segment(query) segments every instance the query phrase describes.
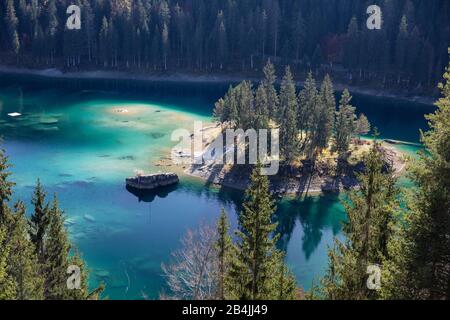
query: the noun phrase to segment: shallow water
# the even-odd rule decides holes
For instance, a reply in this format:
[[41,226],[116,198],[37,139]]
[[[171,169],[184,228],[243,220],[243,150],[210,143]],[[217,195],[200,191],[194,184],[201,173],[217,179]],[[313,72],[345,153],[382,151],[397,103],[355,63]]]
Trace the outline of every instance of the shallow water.
[[[68,218],[66,222],[72,239],[84,256],[91,271],[90,283],[93,287],[101,281],[106,283],[106,295],[112,299],[156,298],[164,288],[164,280],[161,275],[161,263],[170,261],[170,252],[178,247],[180,238],[188,228],[195,228],[200,222],[213,223],[224,206],[234,227],[242,193],[226,189],[210,188],[195,179],[184,177],[176,189],[142,201],[125,189],[124,178],[133,174],[135,170],[158,171],[155,162],[167,153],[174,144],[170,139],[171,131],[181,127],[191,130],[194,120],[208,121],[215,101],[226,92],[229,84],[165,83],[121,80],[71,80],[12,75],[0,75],[0,133],[4,139],[4,145],[13,165],[13,179],[17,183],[15,197],[23,199],[29,204],[35,181],[39,176],[50,195],[56,192]],[[281,238],[278,246],[287,250],[287,261],[294,271],[301,286],[309,288],[313,280],[321,276],[327,264],[327,247],[332,244],[334,236],[341,237],[341,223],[346,217],[337,195],[325,195],[299,200],[284,200],[279,203],[276,217]],[[355,95],[353,102],[360,112],[364,112],[386,138],[418,142],[418,128],[425,128],[424,114],[433,111],[433,107],[394,100]],[[20,117],[7,116],[13,112],[22,113]],[[405,147],[406,152],[414,152],[415,148]],[[127,113],[117,111],[127,109]]]

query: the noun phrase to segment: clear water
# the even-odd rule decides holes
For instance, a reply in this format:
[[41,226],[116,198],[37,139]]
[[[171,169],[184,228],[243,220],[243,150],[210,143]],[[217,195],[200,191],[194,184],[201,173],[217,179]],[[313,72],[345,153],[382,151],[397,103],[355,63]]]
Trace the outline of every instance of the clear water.
[[[170,261],[170,252],[179,247],[179,240],[187,229],[197,227],[200,222],[213,223],[217,218],[221,208],[225,207],[234,228],[242,193],[228,189],[208,187],[196,179],[183,177],[177,188],[141,202],[124,188],[124,178],[133,174],[136,169],[152,172],[159,170],[154,163],[166,154],[173,144],[170,140],[171,131],[181,127],[192,129],[194,119],[208,121],[215,101],[226,92],[229,84],[179,83],[165,83],[121,80],[79,80],[57,79],[1,74],[0,79],[0,132],[4,140],[3,144],[13,164],[13,178],[17,184],[15,197],[23,199],[29,204],[35,181],[39,176],[50,195],[56,192],[66,213],[70,237],[82,253],[91,271],[90,282],[93,287],[101,281],[106,283],[105,295],[112,299],[124,299],[157,298],[164,287],[160,263]],[[279,246],[287,251],[287,261],[294,271],[300,285],[307,289],[322,275],[327,263],[327,247],[332,244],[334,236],[341,237],[341,223],[346,217],[337,195],[312,196],[303,200],[284,200],[279,203],[276,217],[281,238]],[[355,95],[354,102],[360,112],[364,112],[385,137],[414,142],[418,141],[418,128],[425,128],[424,114],[432,112],[434,107],[394,100]],[[121,108],[130,109],[128,114],[113,112]],[[20,112],[22,116],[14,118],[7,115],[12,112]],[[416,151],[411,147],[407,147],[409,152]]]

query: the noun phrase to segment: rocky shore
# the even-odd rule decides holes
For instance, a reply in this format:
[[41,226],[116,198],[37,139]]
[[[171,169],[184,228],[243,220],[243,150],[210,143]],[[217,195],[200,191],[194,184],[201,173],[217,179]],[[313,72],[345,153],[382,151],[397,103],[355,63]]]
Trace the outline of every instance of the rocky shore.
[[[338,161],[335,155],[329,155],[313,162],[306,160],[301,161],[299,165],[292,167],[281,167],[277,175],[269,176],[271,192],[277,196],[290,195],[298,195],[319,193],[336,192],[358,188],[357,174],[365,169],[361,159],[362,154],[370,149],[371,144],[370,140],[357,140],[353,146],[353,152],[350,153],[348,161]],[[182,170],[188,175],[200,178],[209,184],[222,186],[242,190],[247,188],[252,167],[243,165],[234,166],[218,164],[214,161],[207,161],[201,164],[183,165]],[[390,143],[382,142],[381,147],[386,166],[392,166],[395,175],[400,176],[406,167],[406,161],[403,153]],[[205,128],[203,132],[205,145],[209,144],[217,134],[217,130],[210,128]]]

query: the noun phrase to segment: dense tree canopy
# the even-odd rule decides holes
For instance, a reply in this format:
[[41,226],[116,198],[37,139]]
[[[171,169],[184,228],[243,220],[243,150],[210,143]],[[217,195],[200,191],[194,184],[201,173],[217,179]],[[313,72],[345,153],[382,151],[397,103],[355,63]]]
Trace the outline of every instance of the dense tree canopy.
[[[20,58],[13,61],[22,65],[26,62],[34,66],[63,66],[67,68],[96,67],[148,70],[184,70],[205,72],[218,71],[260,71],[269,57],[276,64],[290,64],[294,73],[311,70],[327,72],[347,70],[340,75],[353,82],[373,81],[386,87],[398,86],[419,89],[433,87],[444,69],[449,38],[450,2],[443,0],[377,0],[370,3],[380,5],[383,15],[382,30],[369,30],[366,26],[368,3],[358,0],[225,0],[11,0],[0,2],[0,52]],[[66,29],[67,7],[75,3],[81,7],[81,30]]]

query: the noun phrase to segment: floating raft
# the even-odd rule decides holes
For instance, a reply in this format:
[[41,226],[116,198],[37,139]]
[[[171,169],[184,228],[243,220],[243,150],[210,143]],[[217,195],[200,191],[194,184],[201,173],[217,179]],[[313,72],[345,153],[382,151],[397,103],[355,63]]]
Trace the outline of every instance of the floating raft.
[[139,175],[132,177],[126,178],[126,186],[139,190],[152,190],[156,189],[160,187],[168,186],[176,184],[179,182],[179,178],[177,174],[173,173],[161,173],[157,174],[143,175]]

